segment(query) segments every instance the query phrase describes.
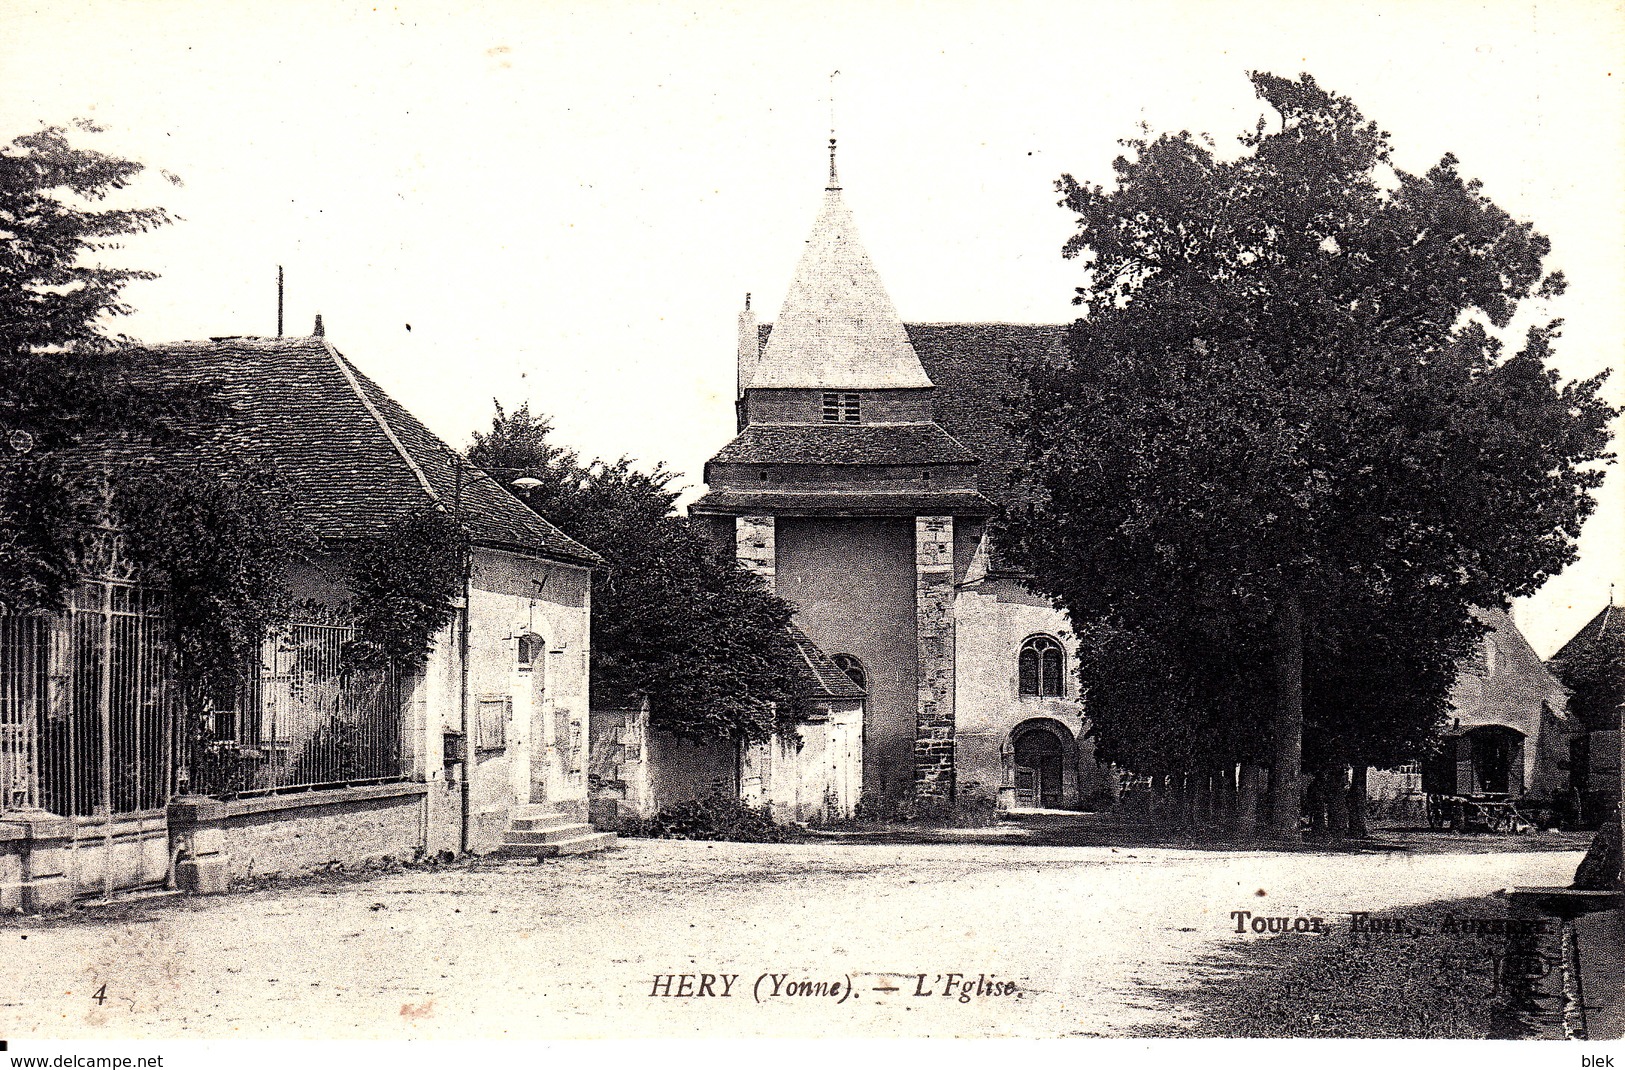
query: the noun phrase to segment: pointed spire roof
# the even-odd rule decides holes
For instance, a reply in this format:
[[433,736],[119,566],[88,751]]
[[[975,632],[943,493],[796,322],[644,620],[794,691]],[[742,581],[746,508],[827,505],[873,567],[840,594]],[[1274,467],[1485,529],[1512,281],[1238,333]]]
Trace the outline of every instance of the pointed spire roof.
[[829,178],[822,208],[765,349],[750,377],[750,388],[876,389],[928,387],[932,385],[911,345],[898,314],[856,232],[850,212],[844,204],[835,166],[835,141],[831,137]]

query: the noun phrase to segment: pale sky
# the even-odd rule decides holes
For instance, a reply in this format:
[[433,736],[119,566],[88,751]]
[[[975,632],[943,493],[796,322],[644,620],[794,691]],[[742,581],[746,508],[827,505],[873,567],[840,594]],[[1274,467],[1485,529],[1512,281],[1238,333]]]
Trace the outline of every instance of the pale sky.
[[[1580,2],[933,3],[500,3],[365,5],[312,1],[7,3],[0,5],[0,139],[83,115],[111,128],[81,141],[179,174],[185,186],[143,180],[135,200],[166,205],[185,222],[132,240],[123,256],[163,277],[131,288],[127,332],[150,342],[275,331],[275,267],[286,266],[289,333],[306,333],[319,310],[334,344],[452,444],[489,423],[492,397],[552,415],[558,440],[591,455],[665,461],[697,486],[703,461],[731,437],[735,316],[747,291],[764,320],[774,316],[822,197],[830,72],[837,70],[841,179],[862,236],[905,321],[1066,322],[1079,267],[1058,254],[1073,225],[1052,188],[1061,172],[1107,182],[1117,141],[1137,128],[1206,130],[1224,143],[1260,115],[1246,72],[1312,73],[1392,133],[1400,165],[1418,171],[1452,150],[1498,204],[1550,235],[1570,293],[1526,318],[1565,317],[1557,364],[1571,378],[1618,364],[1625,333],[1625,16],[1619,3]],[[1546,656],[1625,584],[1625,475],[1615,472],[1582,543],[1582,560],[1516,612],[1537,651]]]

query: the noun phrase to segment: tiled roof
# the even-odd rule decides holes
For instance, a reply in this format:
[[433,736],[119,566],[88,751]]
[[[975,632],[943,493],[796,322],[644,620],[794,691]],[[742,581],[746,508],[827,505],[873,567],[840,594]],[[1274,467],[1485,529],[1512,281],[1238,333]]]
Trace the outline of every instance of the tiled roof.
[[733,515],[753,515],[757,511],[779,515],[846,515],[857,516],[944,515],[990,516],[996,511],[994,504],[980,493],[965,490],[933,492],[926,491],[822,492],[720,490],[708,492],[689,507],[691,512]]
[[[996,501],[1004,499],[1010,478],[1023,462],[1023,448],[1007,427],[1008,401],[1021,389],[1013,369],[1021,362],[1064,354],[1067,326],[1055,324],[966,323],[962,324],[907,324],[906,331],[911,345],[936,389],[932,395],[936,423],[979,458],[978,489]],[[760,324],[758,331],[765,347],[774,331],[774,324]]]
[[[1594,652],[1605,655],[1611,650],[1617,655],[1625,651],[1625,620],[1610,603],[1576,633],[1547,663],[1555,672],[1562,674],[1565,660]],[[1625,679],[1606,676],[1599,687],[1582,689],[1572,704],[1575,712],[1589,730],[1604,731],[1618,727],[1619,708],[1625,701]]]
[[716,463],[765,464],[842,464],[923,465],[975,463],[976,457],[936,424],[825,425],[751,425],[711,460]]
[[1018,362],[1063,352],[1066,326],[980,323],[974,324],[910,324],[907,331],[936,388],[933,400],[936,421],[980,458],[978,489],[996,500],[1004,500],[1011,475],[1021,466],[1025,450],[1008,428],[1008,401],[1020,391],[1014,370]]
[[863,699],[867,693],[865,689],[857,684],[820,648],[794,623],[787,626],[804,662],[805,670],[803,674],[809,694],[815,697],[839,699]]
[[1573,636],[1550,660],[1555,662],[1589,649],[1597,643],[1606,641],[1618,646],[1625,646],[1625,621],[1613,611],[1617,608],[1610,604],[1603,609]]
[[478,544],[582,563],[598,563],[598,556],[529,509],[483,471],[455,463],[456,453],[320,337],[229,337],[151,346],[160,381],[213,383],[230,411],[219,415],[220,425],[197,429],[277,474],[301,498],[308,519],[322,537],[337,539],[374,537],[411,508],[435,503],[457,510]]
[[833,184],[826,189],[823,207],[797,267],[778,318],[780,330],[768,343],[754,368],[749,370],[747,386],[756,387],[867,389],[924,387],[930,385],[890,298],[857,235],[851,214],[842,201],[840,189]]

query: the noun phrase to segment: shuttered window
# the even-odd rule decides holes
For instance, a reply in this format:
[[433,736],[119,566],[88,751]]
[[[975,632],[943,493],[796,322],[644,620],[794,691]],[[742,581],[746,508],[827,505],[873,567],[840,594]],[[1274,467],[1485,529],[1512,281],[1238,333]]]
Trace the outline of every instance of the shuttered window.
[[823,396],[822,409],[823,422],[840,423],[860,423],[860,395],[853,393],[825,392]]

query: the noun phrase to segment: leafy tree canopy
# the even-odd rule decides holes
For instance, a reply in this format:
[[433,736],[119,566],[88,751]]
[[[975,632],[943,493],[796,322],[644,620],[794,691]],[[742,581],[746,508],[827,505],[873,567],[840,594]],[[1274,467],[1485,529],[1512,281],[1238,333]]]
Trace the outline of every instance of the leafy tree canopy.
[[286,580],[298,554],[315,548],[315,539],[294,519],[302,513],[284,488],[268,478],[216,464],[170,462],[162,464],[129,464],[121,474],[114,515],[142,579],[166,591],[165,619],[184,709],[196,719],[224,696],[235,694],[251,665],[257,665],[260,639],[285,624],[296,606]]
[[[1004,522],[1003,540],[1086,635],[1097,629],[1164,665],[1167,686],[1200,689],[1188,701],[1235,730],[1208,733],[1221,759],[1234,760],[1238,738],[1261,728],[1256,704],[1291,698],[1291,675],[1258,676],[1257,667],[1292,665],[1287,646],[1306,658],[1312,730],[1365,749],[1428,736],[1450,682],[1446,667],[1477,631],[1468,608],[1530,593],[1570,561],[1607,453],[1611,409],[1598,395],[1602,377],[1565,384],[1547,364],[1558,323],[1537,328],[1510,354],[1496,335],[1526,298],[1560,294],[1562,276],[1545,271],[1548,240],[1495,206],[1449,155],[1420,176],[1394,166],[1387,135],[1307,74],[1293,81],[1257,72],[1252,83],[1270,111],[1230,159],[1187,132],[1128,140],[1111,189],[1064,176],[1057,185],[1079,225],[1065,252],[1083,262],[1082,317],[1070,328],[1065,356],[1025,368],[1016,424],[1028,445],[1030,483]],[[1141,738],[1168,736],[1178,708],[1156,704],[1143,681],[1103,670],[1091,683],[1090,704],[1105,753],[1129,753]],[[1380,701],[1405,692],[1419,697],[1377,740],[1353,729]],[[1101,721],[1117,690],[1141,714]],[[1360,670],[1381,663],[1396,667],[1379,680]]]
[[452,600],[459,592],[464,577],[467,531],[445,511],[423,507],[408,512],[381,537],[360,547],[352,563],[350,585],[352,596],[346,608],[356,625],[356,639],[345,653],[349,662],[359,666],[389,664],[402,667],[421,666],[432,649],[435,635],[457,616]]
[[647,694],[656,726],[690,739],[760,739],[797,710],[798,656],[786,630],[794,609],[717,548],[676,509],[675,474],[661,465],[647,473],[636,470],[629,459],[584,464],[575,452],[550,442],[551,423],[524,405],[508,413],[498,403],[490,432],[475,434],[469,458],[507,483],[518,477],[540,481],[525,495],[532,508],[605,557],[608,566],[594,574],[592,623],[592,689],[600,696]]
[[[155,277],[151,272],[105,265],[101,255],[120,247],[120,239],[170,222],[163,209],[112,207],[106,203],[145,169],[142,164],[71,145],[65,129],[53,126],[0,145],[0,419],[0,468],[6,476],[0,495],[0,605],[23,609],[59,604],[94,517],[95,503],[72,489],[85,481],[69,464],[69,453],[88,439],[136,431],[149,439],[173,432],[174,417],[198,406],[203,392],[157,391],[142,386],[145,355],[109,329],[111,320],[130,311],[121,294],[129,282]],[[79,122],[80,133],[97,133],[94,124]]]

